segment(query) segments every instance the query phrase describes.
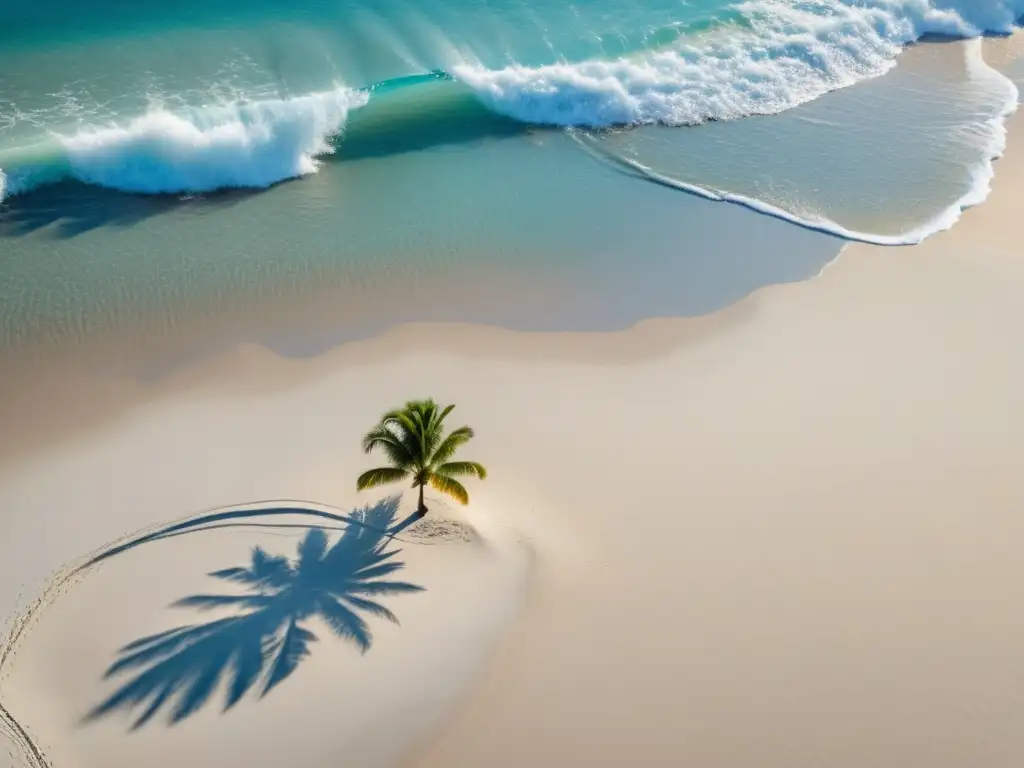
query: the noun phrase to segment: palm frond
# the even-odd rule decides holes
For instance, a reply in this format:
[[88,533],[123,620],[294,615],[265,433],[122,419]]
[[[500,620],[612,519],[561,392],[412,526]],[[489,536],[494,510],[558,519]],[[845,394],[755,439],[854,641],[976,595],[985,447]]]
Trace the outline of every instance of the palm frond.
[[415,410],[408,413],[408,417],[414,426],[409,430],[417,439],[419,447],[419,455],[424,461],[429,455],[427,449],[428,425],[426,424],[423,411]]
[[436,424],[440,425],[452,410],[454,410],[455,406],[456,405],[452,404],[445,407],[436,418]]
[[409,474],[406,470],[392,467],[382,467],[367,471],[360,475],[357,481],[357,490],[363,490],[373,488],[378,486],[408,479]]
[[420,428],[416,418],[416,412],[400,411],[395,414],[391,423],[393,423],[401,429],[411,435],[418,436],[420,432]]
[[469,500],[469,496],[468,492],[462,484],[453,478],[448,477],[441,475],[433,474],[430,479],[430,485],[437,490],[445,493],[463,504],[468,504]]
[[398,437],[394,437],[387,441],[383,441],[378,444],[378,448],[385,454],[392,465],[399,468],[408,469],[416,465],[418,453],[411,444]]
[[415,410],[419,407],[419,401],[408,401],[401,407],[393,409],[385,413],[381,420],[382,423],[399,419],[403,415]]
[[474,432],[469,426],[462,426],[452,431],[436,448],[430,456],[430,463],[435,466],[447,462],[454,454],[459,447],[467,442],[474,437]]
[[379,425],[386,426],[393,423],[400,422],[401,415],[408,409],[408,404],[406,407],[393,409],[388,411],[379,419]]
[[411,414],[407,412],[398,413],[397,418],[389,423],[389,427],[412,458],[413,465],[421,464],[424,460],[423,447],[420,428]]
[[376,449],[381,449],[395,466],[404,468],[413,463],[415,459],[415,455],[396,432],[383,425],[380,425],[363,437],[363,447],[365,452],[369,453]]
[[463,461],[459,462],[450,462],[443,464],[436,468],[436,473],[451,477],[474,476],[485,480],[487,476],[487,471],[485,467],[477,462]]
[[424,403],[420,418],[422,431],[422,450],[425,461],[434,453],[444,436],[442,425],[443,418],[451,410],[451,406],[445,409],[445,414],[441,414],[436,403],[431,399]]

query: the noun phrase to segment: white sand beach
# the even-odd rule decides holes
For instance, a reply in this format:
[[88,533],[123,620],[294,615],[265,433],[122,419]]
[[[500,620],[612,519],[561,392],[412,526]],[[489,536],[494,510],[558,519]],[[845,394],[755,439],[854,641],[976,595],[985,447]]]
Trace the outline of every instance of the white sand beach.
[[[1024,515],[1024,343],[1024,256],[1015,219],[1024,191],[1024,119],[1014,118],[989,199],[950,230],[909,249],[851,246],[815,280],[766,288],[703,319],[653,320],[618,334],[529,334],[469,325],[411,324],[311,359],[287,359],[251,345],[149,381],[75,369],[76,401],[56,405],[79,414],[72,436],[6,452],[0,472],[0,614],[31,618],[0,661],[0,703],[22,731],[0,730],[0,765],[64,768],[219,766],[625,766],[1010,768],[1024,763]],[[427,520],[456,519],[468,535],[402,542],[403,577],[427,589],[392,599],[401,627],[374,618],[375,644],[364,655],[317,623],[318,642],[289,678],[262,698],[253,690],[226,712],[222,688],[192,716],[173,726],[161,715],[132,733],[126,710],[85,724],[80,718],[113,691],[103,673],[130,640],[202,618],[168,604],[214,587],[207,572],[244,564],[253,545],[290,557],[307,529],[238,526],[149,541],[83,572],[40,603],[32,602],[55,573],[122,537],[192,514],[265,499],[306,499],[344,512],[382,498],[355,493],[355,477],[372,463],[358,441],[381,412],[414,396],[458,405],[451,418],[477,429],[467,452],[492,470],[464,510],[434,509]],[[92,397],[134,403],[130,409],[85,427]]]
[[[331,764],[342,753],[361,766],[394,765],[410,739],[423,739],[444,722],[440,716],[451,697],[481,667],[482,655],[506,629],[511,610],[522,598],[529,560],[499,539],[486,546],[465,525],[435,521],[410,526],[393,538],[379,536],[382,520],[394,525],[395,502],[385,498],[368,507],[362,523],[345,523],[346,516],[316,505],[262,504],[213,512],[217,519],[133,545],[61,583],[36,607],[14,657],[5,661],[4,695],[49,765],[74,766],[151,764],[182,765],[277,765],[297,758],[300,764]],[[370,634],[364,651],[356,635],[342,640],[332,632],[326,610],[303,613],[302,602],[331,588],[331,573],[298,573],[293,593],[281,592],[263,607],[252,608],[250,626],[218,628],[204,624],[233,613],[230,609],[206,611],[172,604],[190,595],[242,595],[274,591],[216,582],[207,573],[249,564],[251,547],[260,547],[270,556],[295,556],[306,536],[323,530],[330,545],[349,547],[348,555],[331,567],[346,579],[376,546],[396,556],[371,563],[397,562],[404,566],[391,577],[411,586],[408,593],[375,598],[400,617],[400,627],[367,613]],[[210,626],[208,638],[181,652],[171,648],[99,681],[96,674],[140,651],[139,640],[182,626]],[[286,655],[264,644],[269,674],[256,674],[245,649],[272,625],[280,626],[279,640],[289,619],[314,637],[297,638],[293,672],[276,682]],[[191,685],[220,673],[217,686]],[[193,701],[195,710],[185,712],[175,702]],[[31,748],[18,758],[33,766]],[[243,698],[234,695],[234,685],[245,687]],[[124,693],[127,705],[111,697]],[[324,511],[334,519],[313,516]]]

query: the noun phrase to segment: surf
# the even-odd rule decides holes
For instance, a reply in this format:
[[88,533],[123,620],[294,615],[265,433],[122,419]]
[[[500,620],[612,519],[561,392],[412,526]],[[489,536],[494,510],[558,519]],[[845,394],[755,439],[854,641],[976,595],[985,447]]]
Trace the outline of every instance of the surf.
[[988,33],[1009,33],[1024,9],[1022,0],[933,4],[924,0],[869,0],[853,5],[825,0],[798,4],[764,0],[739,5],[747,24],[722,26],[699,41],[612,60],[596,60],[531,67],[513,65],[497,70],[464,64],[453,71],[459,80],[470,85],[490,108],[524,122],[565,127],[603,128],[617,125],[653,123],[680,126],[778,113],[890,70],[904,46],[931,36],[971,38]]
[[316,173],[322,156],[334,151],[328,139],[342,130],[350,110],[366,104],[366,94],[339,87],[332,91],[289,99],[233,103],[180,114],[158,107],[121,125],[91,126],[70,135],[57,134],[35,151],[36,158],[25,158],[6,173],[5,187],[14,192],[23,192],[40,184],[68,178],[132,193],[157,194],[207,192],[225,188],[263,188],[282,180]]
[[[153,94],[149,108],[140,114],[100,123],[78,120],[74,129],[52,127],[35,144],[0,150],[0,200],[66,179],[135,194],[194,194],[234,188],[259,189],[316,173],[331,155],[364,157],[400,148],[415,150],[446,143],[521,132],[536,127],[596,130],[650,124],[681,127],[783,112],[889,71],[905,46],[935,36],[966,38],[1010,32],[1024,9],[1024,0],[863,0],[857,3],[819,0],[797,3],[763,0],[718,7],[714,14],[683,24],[658,27],[643,35],[622,38],[613,57],[570,59],[531,66],[515,62],[497,67],[461,46],[442,44],[444,66],[354,86],[337,81],[329,90],[247,99],[244,94],[189,107],[173,106],[168,94]],[[978,168],[978,182],[957,208],[984,198],[991,162]],[[986,123],[981,141],[988,161],[999,153],[999,127]],[[780,210],[785,216],[854,240],[863,235]],[[705,188],[705,197],[739,200],[742,196],[676,180],[691,191]],[[659,172],[638,163],[632,169],[634,175],[655,181]],[[929,232],[956,220],[952,209],[942,212]],[[775,206],[750,199],[747,206],[774,215]],[[1013,88],[999,117],[1011,112],[1018,96]]]

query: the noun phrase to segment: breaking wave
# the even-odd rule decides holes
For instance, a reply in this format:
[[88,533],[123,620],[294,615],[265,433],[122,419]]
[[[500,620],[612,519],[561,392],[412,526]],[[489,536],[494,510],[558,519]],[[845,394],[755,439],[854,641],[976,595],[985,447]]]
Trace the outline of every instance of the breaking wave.
[[1024,10],[1024,0],[861,0],[857,3],[822,0],[794,3],[781,0],[762,0],[740,4],[746,25],[728,25],[671,49],[657,50],[609,61],[553,64],[539,67],[511,66],[496,70],[470,65],[456,67],[453,74],[472,87],[489,108],[526,123],[595,128],[626,124],[651,123],[682,125],[778,113],[889,70],[903,46],[929,36],[968,38],[987,33],[1008,33]]
[[[778,113],[889,70],[905,45],[935,35],[963,38],[1010,31],[1024,10],[1024,0],[762,0],[737,3],[726,21],[649,45],[616,59],[486,68],[463,57],[446,70],[414,75],[358,89],[346,87],[288,98],[234,102],[176,112],[157,105],[140,116],[105,125],[88,125],[70,133],[52,133],[36,146],[0,152],[0,199],[66,178],[132,193],[155,194],[208,192],[225,188],[263,188],[284,180],[316,173],[321,158],[334,152],[352,110],[365,106],[374,96],[423,85],[424,81],[459,81],[443,86],[466,89],[490,111],[525,124],[598,129],[611,126],[656,123],[673,126]],[[984,200],[991,173],[990,163],[979,169],[976,187],[955,209]],[[989,155],[998,155],[1004,137],[999,123],[985,132]],[[952,208],[937,219],[934,228],[946,228],[955,217]],[[1017,92],[1008,82],[1006,115],[1016,103]],[[653,181],[652,172],[634,167],[633,171]],[[760,209],[766,206],[750,199],[743,204]],[[727,200],[727,192],[704,195]],[[853,236],[834,227],[834,235]]]
[[316,172],[321,157],[334,151],[330,138],[342,132],[350,110],[366,104],[367,94],[342,87],[331,91],[286,99],[236,103],[195,110],[182,114],[156,108],[121,125],[89,127],[71,135],[57,135],[32,150],[20,152],[20,162],[0,176],[0,194],[23,192],[40,184],[68,178],[133,193],[158,194],[214,191],[223,188],[263,188],[278,182]]

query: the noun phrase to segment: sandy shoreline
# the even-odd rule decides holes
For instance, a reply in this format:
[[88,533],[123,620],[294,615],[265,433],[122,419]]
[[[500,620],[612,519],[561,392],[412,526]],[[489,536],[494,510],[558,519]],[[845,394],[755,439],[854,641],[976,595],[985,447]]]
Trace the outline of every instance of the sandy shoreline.
[[[247,699],[225,714],[212,704],[183,726],[151,725],[127,736],[124,720],[80,727],[77,713],[106,693],[101,672],[130,638],[167,627],[167,602],[206,587],[204,573],[233,563],[271,534],[223,532],[160,543],[151,556],[114,559],[44,612],[0,673],[0,703],[16,714],[57,767],[104,768],[115,760],[159,766],[221,764],[243,744],[245,765],[319,765],[354,748],[367,765],[384,765],[411,748],[403,763],[416,766],[681,765],[777,768],[830,765],[950,768],[1015,766],[1024,761],[1020,650],[1024,645],[1024,493],[1017,468],[1024,451],[1024,268],[1014,216],[1024,190],[1024,120],[1017,116],[989,201],[920,247],[895,250],[853,245],[815,281],[767,288],[708,318],[651,321],[616,334],[527,334],[473,326],[409,325],[309,360],[289,360],[252,345],[171,375],[156,385],[88,374],[68,384],[87,412],[90,396],[138,403],[130,412],[0,466],[0,506],[6,513],[0,564],[0,614],[27,603],[53,570],[133,530],[210,508],[269,498],[310,499],[343,510],[366,502],[353,492],[355,474],[367,466],[357,438],[381,410],[418,394],[458,403],[458,415],[478,430],[472,453],[493,470],[465,514],[485,542],[511,541],[532,556],[529,581],[486,549],[450,556],[412,550],[408,573],[436,579],[429,603],[402,596],[402,634],[381,634],[381,647],[355,658],[323,639],[307,665],[265,700]],[[366,732],[334,726],[370,712],[380,716]],[[498,642],[527,584],[531,596],[513,628]]]

